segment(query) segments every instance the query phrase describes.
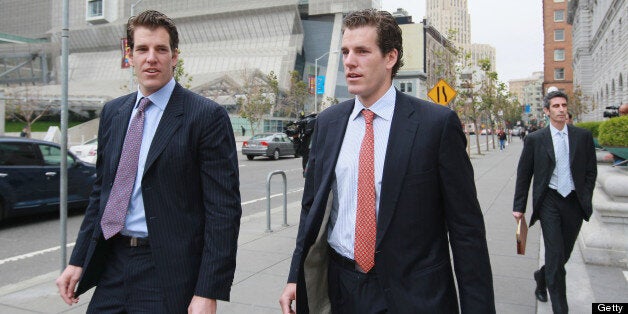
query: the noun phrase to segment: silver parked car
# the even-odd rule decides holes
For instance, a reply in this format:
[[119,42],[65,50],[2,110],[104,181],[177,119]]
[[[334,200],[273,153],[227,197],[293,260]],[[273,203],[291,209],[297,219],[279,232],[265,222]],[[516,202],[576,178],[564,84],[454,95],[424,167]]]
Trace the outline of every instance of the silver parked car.
[[277,159],[281,156],[288,156],[293,155],[297,158],[297,153],[294,144],[285,133],[261,133],[255,135],[248,140],[243,142],[242,147],[242,154],[247,156],[247,160],[253,160],[255,156],[266,156],[272,159]]

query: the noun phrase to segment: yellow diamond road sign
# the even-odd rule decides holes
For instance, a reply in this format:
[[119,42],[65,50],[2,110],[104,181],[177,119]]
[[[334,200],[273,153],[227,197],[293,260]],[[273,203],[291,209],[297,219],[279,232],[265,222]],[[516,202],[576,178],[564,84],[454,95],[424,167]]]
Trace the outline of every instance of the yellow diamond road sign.
[[436,103],[443,105],[448,105],[451,100],[456,96],[457,92],[446,82],[442,78],[427,94],[430,99]]

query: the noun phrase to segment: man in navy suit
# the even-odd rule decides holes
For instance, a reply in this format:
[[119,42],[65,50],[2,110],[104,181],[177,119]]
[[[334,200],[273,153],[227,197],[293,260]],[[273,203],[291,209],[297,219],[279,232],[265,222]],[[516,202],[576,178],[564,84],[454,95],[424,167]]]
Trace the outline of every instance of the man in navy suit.
[[597,174],[597,164],[592,134],[587,130],[568,124],[568,97],[564,92],[556,90],[548,93],[544,98],[543,109],[550,121],[549,126],[527,135],[524,144],[518,166],[513,208],[513,214],[516,220],[522,219],[526,209],[530,184],[533,177],[533,211],[530,221],[530,226],[540,219],[545,249],[545,265],[533,273],[537,284],[535,295],[540,302],[547,302],[547,290],[549,290],[554,313],[568,313],[568,306],[566,294],[565,270],[564,266],[569,259],[583,221],[588,220],[592,213],[592,197]]
[[[392,86],[392,80],[402,63],[402,45],[401,30],[390,13],[369,9],[349,14],[344,20],[342,43],[343,63],[348,89],[356,98],[331,107],[319,114],[313,137],[303,196],[299,229],[287,284],[279,300],[283,313],[293,313],[292,302],[296,300],[296,313],[456,313],[460,309],[466,313],[495,313],[494,294],[483,217],[477,198],[472,167],[465,150],[466,142],[458,117],[452,110],[401,93]],[[369,167],[363,166],[361,150],[373,152],[365,160]],[[457,292],[453,274],[450,247],[457,281]]]
[[[123,96],[106,104],[102,111],[98,134],[97,178],[69,264],[56,282],[63,300],[70,305],[78,301],[78,295],[97,285],[88,308],[88,313],[131,313],[141,311],[149,313],[215,313],[217,299],[228,300],[234,275],[238,233],[241,213],[237,159],[234,136],[227,112],[219,105],[181,87],[172,77],[178,58],[178,33],[174,22],[162,13],[150,10],[130,18],[127,28],[132,64],[139,83],[139,92]],[[108,203],[126,192],[131,195],[116,208],[121,215],[119,230],[110,228],[111,217]],[[135,158],[126,158],[131,143],[142,141]],[[143,113],[143,131],[137,133],[134,122]],[[133,174],[128,187],[119,184],[128,172]]]

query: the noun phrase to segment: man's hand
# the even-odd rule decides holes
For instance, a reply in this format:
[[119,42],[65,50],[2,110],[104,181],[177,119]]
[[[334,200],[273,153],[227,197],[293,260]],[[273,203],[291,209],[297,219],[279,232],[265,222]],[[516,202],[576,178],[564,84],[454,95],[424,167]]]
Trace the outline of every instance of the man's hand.
[[517,212],[513,211],[513,215],[516,220],[517,221],[518,221],[522,218],[524,214],[520,212]]
[[198,296],[194,295],[192,299],[190,304],[188,308],[188,313],[190,314],[194,313],[195,314],[215,314],[217,310],[217,303],[216,299],[211,299]]
[[76,285],[80,278],[82,273],[82,267],[68,265],[61,275],[57,278],[55,282],[58,288],[60,295],[66,304],[71,305],[79,301],[79,297],[74,297],[74,293]]
[[295,314],[296,312],[292,309],[291,304],[292,306],[292,301],[296,299],[296,284],[294,283],[288,283],[284,289],[279,301],[282,311],[283,314]]

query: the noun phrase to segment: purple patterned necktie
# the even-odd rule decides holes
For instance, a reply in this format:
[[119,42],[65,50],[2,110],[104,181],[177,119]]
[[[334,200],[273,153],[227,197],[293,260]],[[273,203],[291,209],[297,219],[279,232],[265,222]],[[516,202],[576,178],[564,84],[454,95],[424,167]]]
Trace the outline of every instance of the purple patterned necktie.
[[144,112],[147,106],[151,103],[149,99],[145,97],[140,100],[137,111],[130,124],[125,139],[113,186],[101,221],[101,225],[105,239],[109,239],[122,230],[124,226],[127,211],[137,173],[140,148],[142,143],[142,137],[145,117]]

